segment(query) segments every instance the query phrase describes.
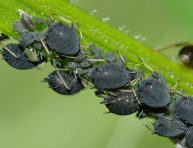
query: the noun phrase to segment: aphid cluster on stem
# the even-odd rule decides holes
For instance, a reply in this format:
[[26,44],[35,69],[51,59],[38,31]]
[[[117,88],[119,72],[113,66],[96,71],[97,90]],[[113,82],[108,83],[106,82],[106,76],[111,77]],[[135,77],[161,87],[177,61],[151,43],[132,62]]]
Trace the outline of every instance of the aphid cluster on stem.
[[[129,115],[138,112],[138,118],[142,118],[150,116],[155,118],[154,128],[153,133],[162,136],[176,139],[180,141],[184,140],[187,147],[193,147],[193,98],[189,97],[181,96],[177,100],[175,96],[169,89],[163,76],[157,72],[152,72],[151,76],[145,77],[142,69],[137,70],[130,68],[125,65],[125,59],[118,53],[109,52],[105,53],[99,48],[94,45],[90,45],[86,50],[80,48],[81,36],[79,31],[71,25],[71,26],[61,22],[55,22],[52,20],[43,18],[33,18],[23,11],[19,10],[20,14],[20,20],[15,22],[12,28],[21,35],[18,44],[13,43],[6,45],[2,48],[2,54],[5,61],[11,66],[17,69],[30,69],[35,67],[44,62],[50,62],[52,65],[54,70],[44,79],[53,90],[58,93],[64,95],[71,95],[77,93],[86,87],[90,86],[96,89],[95,95],[103,98],[102,104],[106,106],[110,113],[118,115]],[[9,38],[5,35],[1,33],[0,38],[2,40]],[[187,47],[185,51],[189,50]]]

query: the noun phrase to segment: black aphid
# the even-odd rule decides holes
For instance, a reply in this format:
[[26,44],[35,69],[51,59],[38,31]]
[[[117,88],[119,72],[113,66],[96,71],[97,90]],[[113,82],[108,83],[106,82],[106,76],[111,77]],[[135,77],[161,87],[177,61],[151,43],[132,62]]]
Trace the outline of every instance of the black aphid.
[[154,126],[154,133],[161,136],[167,137],[171,137],[171,138],[175,137],[179,137],[185,135],[186,131],[187,131],[187,127],[183,122],[176,119],[172,117],[173,118],[163,118],[163,117],[156,120],[157,121],[153,124]]
[[181,99],[177,101],[176,102],[174,105],[174,110],[173,110],[176,115],[182,120],[190,124],[193,124],[193,98],[191,97],[187,97],[182,99]]
[[51,88],[55,91],[61,94],[68,95],[74,94],[78,92],[84,88],[83,84],[82,84],[80,79],[79,78],[75,78],[73,75],[68,72],[60,70],[59,71],[55,71],[50,74],[49,75],[47,78],[48,83]]
[[9,37],[3,33],[0,33],[0,41],[2,41],[8,39],[9,39]]
[[105,96],[104,101],[104,103],[109,110],[109,112],[119,115],[128,115],[133,113],[139,110],[139,105],[133,93],[131,92],[120,92],[117,94],[113,95]]
[[92,66],[92,64],[89,60],[85,60],[81,62],[80,65],[81,68],[88,68]]
[[110,63],[113,62],[115,62],[116,58],[115,54],[111,52],[107,52],[106,55],[106,61]]
[[28,46],[35,42],[35,38],[36,36],[34,32],[27,32],[29,33],[24,33],[21,37],[19,41],[19,43],[23,46]]
[[13,26],[14,31],[15,31],[20,34],[26,33],[30,31],[29,30],[25,28],[23,24],[20,22],[16,21]]
[[154,72],[151,77],[140,82],[140,83],[136,91],[136,93],[141,103],[145,104],[146,105],[153,108],[159,108],[164,107],[171,101],[170,94],[169,90],[164,80],[161,75],[155,72]]
[[23,47],[17,44],[9,44],[4,47],[3,48],[2,54],[5,61],[11,66],[17,69],[29,69],[33,68],[39,64],[41,62],[33,62],[28,59],[25,54],[24,51]]
[[188,148],[193,148],[193,127],[189,127],[185,136],[185,143]]
[[102,54],[102,50],[101,49],[97,47],[93,44],[94,45],[90,45],[89,48],[91,52],[92,56],[93,54],[96,59],[101,59],[103,57]]
[[76,62],[80,62],[86,59],[86,52],[87,51],[81,50],[78,54],[75,59]]
[[46,36],[46,41],[50,49],[54,50],[57,54],[62,55],[76,55],[80,50],[80,39],[76,32],[75,28],[72,27],[64,24],[62,23],[57,23],[51,26],[50,25],[48,32]]
[[178,56],[179,56],[180,61],[186,65],[186,66],[193,67],[193,45],[187,45],[183,47],[180,51]]
[[92,79],[94,86],[98,89],[104,90],[107,89],[117,89],[125,85],[130,81],[130,77],[127,71],[124,66],[112,63],[110,63],[106,64],[100,65],[95,68],[93,72]]
[[20,14],[20,21],[24,26],[26,29],[32,30],[36,27],[35,26],[33,22],[31,17],[25,12],[21,10],[19,10]]

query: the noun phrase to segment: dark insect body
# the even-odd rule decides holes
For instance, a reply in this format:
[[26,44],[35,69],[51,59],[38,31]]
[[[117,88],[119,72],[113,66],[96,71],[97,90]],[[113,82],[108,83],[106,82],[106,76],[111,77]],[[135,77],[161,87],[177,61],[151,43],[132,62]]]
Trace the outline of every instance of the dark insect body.
[[137,97],[138,97],[140,102],[150,107],[155,108],[159,108],[166,107],[169,102],[171,101],[170,94],[169,90],[166,84],[161,75],[157,73],[153,73],[151,78],[150,76],[149,78],[142,81],[140,83],[136,91]]
[[101,59],[103,57],[102,54],[103,56],[102,51],[99,47],[98,49],[95,45],[90,45],[89,48],[91,52],[92,56],[93,54],[96,59]]
[[114,96],[112,95],[105,96],[104,101],[104,103],[109,110],[109,112],[119,115],[128,115],[133,113],[139,110],[139,104],[138,104],[134,95],[132,92],[120,92]]
[[25,47],[26,46],[28,46],[35,42],[35,33],[34,32],[30,32],[28,33],[24,33],[21,37],[19,41],[20,44]]
[[177,101],[176,102],[174,105],[174,110],[173,110],[177,117],[186,122],[186,123],[193,124],[193,98],[191,97],[187,97],[182,99],[181,99]]
[[189,148],[193,148],[193,127],[189,127],[185,136],[185,145]]
[[79,36],[78,36],[76,31],[73,27],[66,25],[62,23],[57,23],[51,26],[50,26],[46,36],[46,41],[50,49],[51,49],[57,53],[58,55],[65,56],[72,56],[77,54],[80,50],[80,41]]
[[154,122],[156,123],[152,124],[154,125],[155,134],[166,137],[174,138],[175,137],[179,137],[185,135],[187,130],[187,127],[183,122],[172,117],[173,118],[160,118]]
[[83,89],[84,87],[79,78],[75,78],[73,75],[68,72],[60,70],[59,71],[55,71],[50,74],[48,74],[50,75],[46,78],[50,87],[51,88],[55,91],[60,94],[67,95],[71,95],[76,93]]
[[28,14],[21,10],[19,10],[20,14],[20,22],[23,24],[26,29],[32,30],[36,27],[35,26],[33,22],[32,19]]
[[13,25],[13,27],[14,31],[15,31],[20,34],[23,34],[29,32],[29,30],[25,28],[23,24],[20,22],[16,21]]
[[106,64],[100,65],[95,68],[93,72],[92,79],[94,86],[98,89],[104,90],[107,89],[117,89],[125,85],[130,81],[130,77],[127,71],[124,66],[115,64],[113,63],[110,63]]
[[107,52],[106,55],[106,61],[110,63],[115,62],[116,58],[115,54],[111,52]]
[[35,67],[41,62],[33,62],[28,59],[24,53],[24,51],[23,47],[17,44],[9,44],[4,47],[3,48],[2,54],[5,61],[11,66],[17,69],[30,69]]
[[187,45],[185,46],[180,50],[179,55],[178,55],[181,62],[185,64],[185,65],[189,67],[193,67],[193,45]]

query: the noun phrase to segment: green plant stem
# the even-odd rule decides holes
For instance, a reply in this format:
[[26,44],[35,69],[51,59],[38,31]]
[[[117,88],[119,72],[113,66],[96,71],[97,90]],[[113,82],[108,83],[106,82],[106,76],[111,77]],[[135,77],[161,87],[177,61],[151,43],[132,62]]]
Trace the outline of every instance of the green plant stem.
[[[155,71],[157,71],[163,74],[170,86],[172,86],[176,84],[179,79],[180,81],[178,87],[183,90],[187,93],[193,93],[192,76],[192,70],[187,68],[180,64],[173,62],[156,51],[146,47],[134,40],[123,34],[119,32],[115,29],[102,22],[91,16],[87,13],[75,7],[67,2],[63,0],[35,0],[31,1],[27,0],[7,0],[5,1],[0,1],[1,8],[0,11],[0,30],[16,39],[17,39],[18,35],[12,30],[12,25],[17,18],[18,20],[18,15],[17,10],[21,9],[33,16],[50,17],[63,21],[63,18],[68,19],[79,24],[79,27],[83,35],[82,44],[84,47],[91,43],[94,43],[105,51],[117,51],[123,56],[128,58],[127,66],[133,68],[138,66],[148,72],[149,71],[147,65]],[[145,64],[138,59],[140,58],[144,60]],[[59,17],[52,15],[52,13],[56,13]]]

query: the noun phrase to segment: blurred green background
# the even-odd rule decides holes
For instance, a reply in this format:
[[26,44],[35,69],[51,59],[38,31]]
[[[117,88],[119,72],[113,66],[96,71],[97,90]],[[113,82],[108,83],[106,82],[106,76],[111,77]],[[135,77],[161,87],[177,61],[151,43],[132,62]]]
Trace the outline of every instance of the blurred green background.
[[[0,81],[1,85],[0,94],[0,148],[99,148],[152,148],[156,146],[158,148],[171,148],[175,146],[166,138],[159,137],[153,134],[143,126],[145,123],[149,125],[154,121],[148,120],[137,120],[134,115],[128,116],[118,116],[111,114],[104,114],[108,110],[103,106],[98,103],[102,100],[94,95],[94,90],[85,90],[74,96],[63,96],[56,93],[49,89],[47,83],[39,82],[53,70],[48,64],[40,67],[41,70],[35,69],[27,71],[21,71],[13,69],[2,60],[0,63]],[[192,40],[193,32],[193,1],[189,0],[137,0],[121,0],[117,1],[113,0],[71,0],[70,2],[86,11],[105,22],[112,25],[124,33],[148,46],[153,47],[165,46],[177,42]],[[175,59],[177,50],[175,49],[164,52],[164,54],[169,57]]]

